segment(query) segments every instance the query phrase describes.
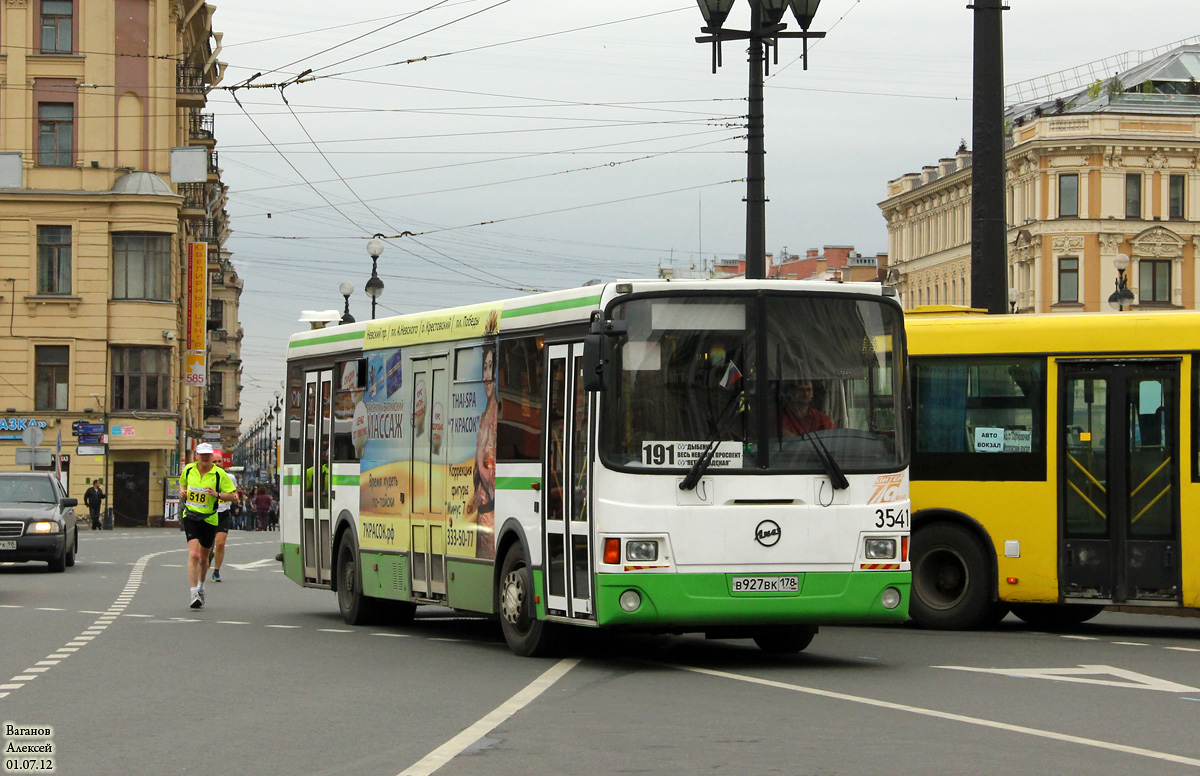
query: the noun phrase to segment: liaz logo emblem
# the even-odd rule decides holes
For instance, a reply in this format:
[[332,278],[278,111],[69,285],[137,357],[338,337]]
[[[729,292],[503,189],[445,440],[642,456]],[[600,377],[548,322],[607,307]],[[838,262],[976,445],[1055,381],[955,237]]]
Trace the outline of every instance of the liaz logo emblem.
[[773,521],[769,520],[764,520],[758,524],[755,530],[755,541],[765,547],[769,547],[778,543],[781,535],[781,530],[779,525]]

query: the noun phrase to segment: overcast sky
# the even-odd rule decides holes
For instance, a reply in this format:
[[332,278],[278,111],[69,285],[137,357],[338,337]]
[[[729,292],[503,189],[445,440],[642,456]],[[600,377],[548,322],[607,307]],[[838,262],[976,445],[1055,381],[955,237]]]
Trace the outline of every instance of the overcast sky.
[[[310,69],[316,81],[210,93],[224,182],[229,186],[233,260],[245,283],[240,316],[244,328],[242,418],[246,427],[265,411],[283,377],[286,338],[307,326],[296,322],[302,310],[341,308],[340,282],[352,281],[351,312],[361,321],[369,318],[367,238],[376,233],[417,235],[389,240],[378,269],[385,285],[378,316],[485,301],[608,279],[654,276],[663,262],[685,266],[744,253],[746,66],[744,44],[724,44],[724,67],[712,75],[709,46],[695,43],[703,17],[689,0],[391,0],[340,0],[336,3],[230,0],[218,4],[213,27],[224,35],[220,58],[229,65],[222,85],[279,85]],[[972,13],[964,0],[824,0],[812,27],[829,35],[811,45],[808,72],[800,65],[801,42],[784,40],[765,90],[768,252],[849,244],[866,256],[888,250],[880,209],[887,181],[948,156],[971,134]],[[1199,32],[1195,0],[1013,0],[1004,15],[1005,81],[1010,84],[1124,54],[1162,47]],[[743,26],[750,5],[738,0],[727,27]]]

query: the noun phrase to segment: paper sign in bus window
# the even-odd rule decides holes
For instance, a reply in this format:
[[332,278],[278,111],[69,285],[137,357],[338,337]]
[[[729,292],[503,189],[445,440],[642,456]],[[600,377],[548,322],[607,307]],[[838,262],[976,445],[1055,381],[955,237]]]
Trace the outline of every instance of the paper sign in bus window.
[[974,448],[974,452],[1003,452],[1004,448],[1004,443],[1005,429],[996,427],[975,427]]

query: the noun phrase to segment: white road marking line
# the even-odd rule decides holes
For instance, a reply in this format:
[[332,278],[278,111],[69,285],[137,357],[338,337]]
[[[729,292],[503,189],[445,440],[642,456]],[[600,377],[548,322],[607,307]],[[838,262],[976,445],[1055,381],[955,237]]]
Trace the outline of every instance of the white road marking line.
[[37,610],[42,611],[64,611],[64,608],[44,607],[36,607]]
[[693,667],[654,663],[660,666],[717,677],[730,679],[833,699],[990,728],[1042,738],[1187,765],[1200,768],[1200,760],[1179,755],[1045,730],[952,713],[808,687],[716,670]]
[[436,637],[430,637],[426,640],[433,641],[462,643],[469,640],[463,639],[454,638]]
[[1164,649],[1170,650],[1188,652],[1200,652],[1200,649],[1184,647],[1179,647],[1169,646]]
[[[1109,686],[1121,688],[1176,692],[1198,691],[1198,688],[1191,687],[1128,670],[1106,665],[1080,665],[1076,667],[1039,668],[983,668],[963,666],[932,666],[938,668],[1022,678],[1028,678]],[[1106,679],[1092,678],[1097,676],[1116,677],[1120,682],[1110,678]]]
[[1062,638],[1067,639],[1088,641],[1097,640],[1097,638],[1088,636],[1072,635],[1063,635]]
[[247,625],[251,623],[245,621],[234,621],[220,620],[217,624],[226,624],[243,625]]
[[98,615],[105,614],[105,612],[89,610],[80,610],[79,613],[84,614],[91,614]]
[[398,634],[392,633],[377,632],[369,635],[376,636],[388,637],[399,638],[406,638],[411,636],[408,634]]
[[138,618],[152,618],[156,615],[148,614],[140,614],[126,613],[122,615],[124,616]]
[[1146,643],[1135,642],[1119,641],[1110,642],[1115,645],[1136,646],[1148,646],[1148,644]]
[[533,701],[578,663],[579,659],[564,659],[557,663],[490,713],[402,772],[399,776],[426,776],[435,772],[463,751],[496,728]]
[[[120,595],[106,612],[80,612],[101,615],[98,619],[48,659],[38,662],[36,666],[25,669],[27,673],[12,677],[9,684],[0,684],[0,690],[15,690],[23,687],[25,682],[31,681],[86,645],[104,632],[115,619],[114,612],[119,614],[128,604],[142,583],[144,569],[152,558],[166,553],[185,551],[181,548],[153,553],[144,556],[134,563],[128,564],[134,566]],[[61,608],[38,607],[41,611],[65,611]],[[18,606],[2,605],[6,608],[23,608]],[[6,697],[10,692],[2,692],[0,697]]]
[[319,632],[342,633],[349,633],[354,631],[348,629],[319,628],[318,630]]
[[269,624],[264,627],[282,629],[298,629],[302,626],[294,625]]
[[12,608],[10,609],[24,608],[23,606],[19,605],[0,605],[0,608]]

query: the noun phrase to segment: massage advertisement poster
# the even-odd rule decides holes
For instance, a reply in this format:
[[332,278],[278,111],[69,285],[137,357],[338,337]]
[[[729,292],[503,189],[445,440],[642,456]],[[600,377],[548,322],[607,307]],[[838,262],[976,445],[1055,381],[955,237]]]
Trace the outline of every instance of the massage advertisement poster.
[[438,339],[449,339],[448,333],[476,330],[484,340],[434,350],[414,345],[376,347],[365,352],[367,377],[362,403],[355,411],[353,430],[355,447],[361,445],[360,506],[360,547],[370,550],[423,551],[450,556],[494,559],[495,448],[498,407],[495,386],[495,333],[499,318],[498,305],[488,309],[473,308],[450,317],[444,312],[427,321],[420,316],[404,316],[403,325],[392,323],[395,335],[374,338],[375,346],[411,336],[413,331],[423,331]]

